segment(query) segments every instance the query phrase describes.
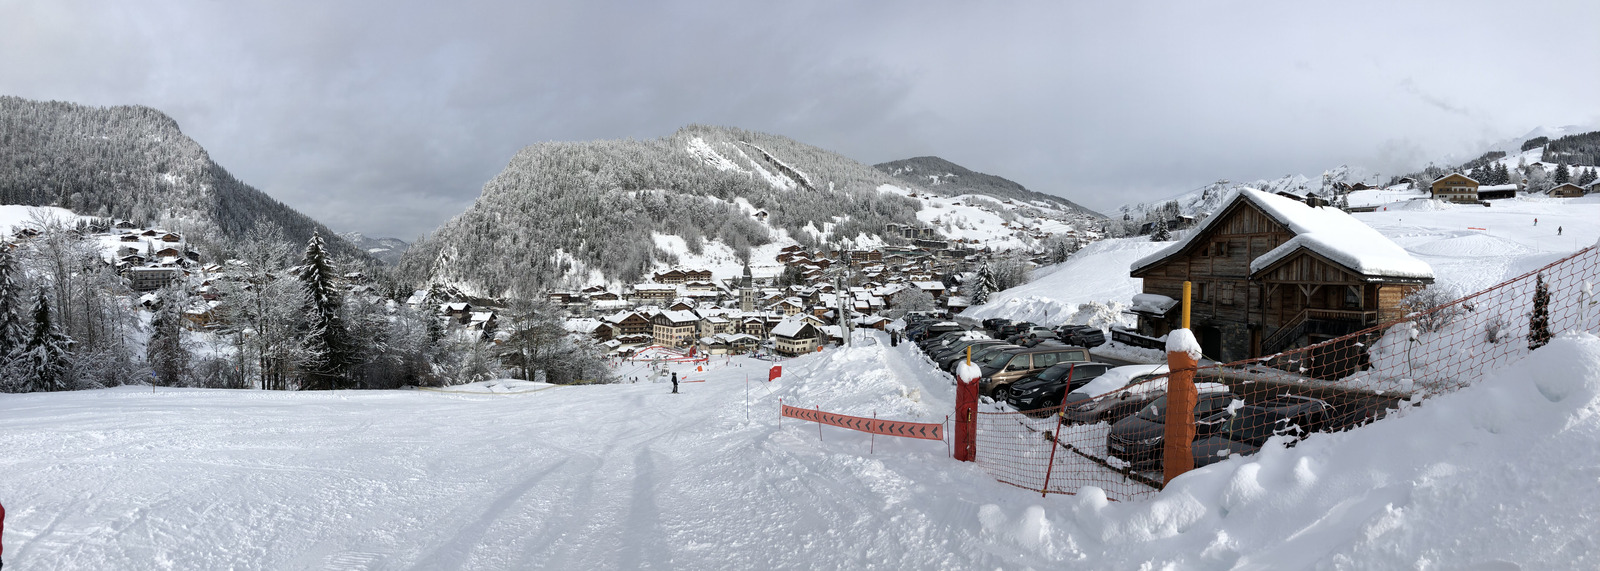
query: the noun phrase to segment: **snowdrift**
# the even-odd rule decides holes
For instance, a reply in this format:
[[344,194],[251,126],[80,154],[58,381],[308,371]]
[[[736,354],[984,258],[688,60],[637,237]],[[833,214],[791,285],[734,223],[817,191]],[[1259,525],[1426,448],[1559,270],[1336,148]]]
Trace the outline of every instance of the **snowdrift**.
[[1129,277],[1128,267],[1135,261],[1168,246],[1171,242],[1151,242],[1145,237],[1101,240],[1091,244],[1063,263],[1035,270],[1033,282],[992,294],[988,303],[971,307],[961,314],[974,319],[1001,318],[1033,322],[1040,325],[1075,324],[1089,324],[1104,327],[1121,322],[1123,306],[1142,290],[1140,280]]

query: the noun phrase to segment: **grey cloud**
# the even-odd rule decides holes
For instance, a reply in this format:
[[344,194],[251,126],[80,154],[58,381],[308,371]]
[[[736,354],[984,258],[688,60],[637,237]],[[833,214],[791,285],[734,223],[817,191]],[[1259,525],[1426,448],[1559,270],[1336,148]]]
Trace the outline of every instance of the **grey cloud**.
[[[825,2],[780,4],[729,2],[177,2],[131,3],[83,0],[40,3],[0,0],[0,93],[98,104],[144,103],[166,111],[235,175],[336,228],[411,239],[461,211],[519,147],[540,141],[662,136],[687,123],[727,124],[782,134],[872,163],[931,153],[1108,211],[1125,202],[1158,199],[1219,179],[1250,180],[1358,163],[1389,174],[1525,132],[1534,126],[1593,121],[1600,78],[1577,70],[1600,69],[1600,34],[1552,34],[1546,24],[1508,25],[1502,4],[1449,2],[1436,4],[1342,3],[1335,9],[1266,3],[1247,5],[1104,3]],[[1572,1],[1521,11],[1565,14],[1564,21],[1597,21],[1600,5]],[[1446,46],[1424,30],[1442,27],[1495,41]]]

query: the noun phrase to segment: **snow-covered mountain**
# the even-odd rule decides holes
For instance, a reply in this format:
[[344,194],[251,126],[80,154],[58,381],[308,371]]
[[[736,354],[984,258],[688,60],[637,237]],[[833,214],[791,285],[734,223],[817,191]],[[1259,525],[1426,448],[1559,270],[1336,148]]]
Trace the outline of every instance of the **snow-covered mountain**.
[[934,193],[836,153],[779,136],[733,128],[691,125],[661,139],[534,144],[519,151],[504,171],[487,183],[473,206],[409,249],[400,265],[402,277],[417,283],[446,283],[478,295],[494,296],[599,283],[633,282],[662,267],[681,264],[710,268],[718,278],[733,276],[747,256],[758,274],[775,272],[771,260],[783,244],[859,248],[910,242],[899,227],[933,228],[937,238],[966,241],[994,248],[1035,248],[1046,235],[1067,231],[1086,216],[1059,202]]
[[1076,210],[1086,215],[1100,218],[1104,216],[1064,198],[1030,190],[1018,183],[1002,177],[974,171],[936,156],[924,156],[881,163],[873,166],[906,183],[936,192],[955,195],[966,194],[978,194],[1034,202],[1043,202],[1055,204],[1064,209]]
[[378,261],[391,266],[398,264],[405,251],[409,248],[410,244],[397,238],[370,238],[359,232],[340,233],[340,236]]
[[199,144],[183,134],[174,120],[153,108],[141,106],[94,107],[54,101],[44,102],[0,95],[0,204],[58,206],[86,215],[125,219],[141,225],[181,231],[198,247],[226,250],[258,229],[278,227],[284,240],[303,245],[313,232],[322,232],[333,252],[359,257],[362,253],[321,224],[239,180],[217,165]]

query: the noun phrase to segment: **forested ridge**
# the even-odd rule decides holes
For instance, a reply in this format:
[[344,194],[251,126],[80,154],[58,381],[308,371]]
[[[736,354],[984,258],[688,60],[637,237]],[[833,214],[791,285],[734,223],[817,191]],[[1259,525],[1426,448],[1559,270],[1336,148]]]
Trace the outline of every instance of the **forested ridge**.
[[321,224],[232,176],[213,161],[199,144],[182,133],[176,121],[157,110],[142,106],[95,107],[55,101],[44,102],[0,95],[0,203],[65,207],[81,214],[130,220],[142,226],[162,227],[183,232],[190,243],[216,257],[232,251],[257,227],[276,226],[288,242],[302,244],[317,230],[326,236],[332,253],[360,258],[365,255]]
[[[876,190],[882,184],[903,184],[873,168],[831,152],[778,136],[732,128],[691,125],[661,139],[539,143],[520,150],[501,173],[487,183],[476,204],[409,249],[400,267],[403,278],[416,282],[439,281],[462,285],[490,297],[579,284],[597,270],[609,280],[632,281],[640,279],[659,262],[673,263],[672,255],[655,247],[652,232],[682,236],[693,251],[716,239],[740,252],[771,242],[777,229],[804,243],[816,245],[865,236],[881,236],[887,223],[916,224],[917,200]],[[768,213],[765,225],[750,214],[754,208]],[[750,205],[744,208],[735,203],[741,198]]]

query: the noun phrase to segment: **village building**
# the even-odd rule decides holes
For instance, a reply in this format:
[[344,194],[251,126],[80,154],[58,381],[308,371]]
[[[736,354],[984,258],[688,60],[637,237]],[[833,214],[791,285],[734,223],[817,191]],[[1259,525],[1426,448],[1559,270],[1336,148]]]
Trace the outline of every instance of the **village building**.
[[818,328],[809,321],[804,319],[789,319],[781,322],[772,329],[775,351],[781,354],[792,356],[800,355],[816,351],[821,341],[821,333]]
[[130,283],[130,288],[137,292],[145,292],[158,290],[170,283],[180,275],[180,270],[168,267],[131,267],[124,272]]
[[1368,226],[1336,208],[1312,208],[1300,202],[1247,188],[1229,199],[1224,207],[1183,240],[1132,264],[1131,276],[1143,279],[1143,294],[1133,300],[1140,335],[1159,338],[1178,326],[1177,304],[1185,281],[1191,282],[1191,323],[1206,358],[1224,362],[1270,354],[1348,334],[1404,315],[1399,303],[1406,296],[1433,281],[1432,269]]
[[664,311],[657,314],[652,318],[654,342],[659,345],[670,347],[684,347],[695,341],[699,318],[694,313],[687,311]]
[[1433,199],[1449,202],[1470,204],[1477,203],[1479,199],[1478,194],[1479,182],[1460,173],[1453,173],[1435,180],[1431,186],[1431,195]]
[[628,311],[615,314],[605,319],[616,327],[618,338],[646,335],[653,336],[654,326],[650,319],[637,312]]

